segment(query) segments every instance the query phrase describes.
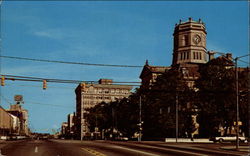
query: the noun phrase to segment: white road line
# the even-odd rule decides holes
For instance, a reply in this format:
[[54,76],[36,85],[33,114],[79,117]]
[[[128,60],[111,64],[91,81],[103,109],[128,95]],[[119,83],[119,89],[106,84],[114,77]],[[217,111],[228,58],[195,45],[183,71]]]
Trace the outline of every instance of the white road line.
[[6,155],[2,155],[1,152],[1,148],[0,151],[0,156],[4,156]]
[[129,151],[140,153],[144,155],[155,156],[161,156],[156,154],[146,152],[133,149],[123,147],[119,146],[110,146],[113,148],[123,149]]
[[33,152],[38,153],[38,147],[36,145],[35,150],[35,151]]
[[[201,151],[206,152],[211,152],[211,149],[205,149],[194,147],[184,147],[187,149],[191,149],[192,151],[192,149]],[[215,150],[217,151],[212,151],[215,152],[219,154],[232,154],[241,156],[243,154],[239,154],[232,152],[228,151],[224,152],[226,151],[221,151]],[[167,146],[172,147],[176,147],[176,145],[167,145],[164,147],[169,147]]]
[[[147,147],[157,149],[165,150],[166,152],[169,151],[176,152],[180,153],[187,154],[195,156],[195,155],[198,156],[208,156],[204,154],[200,154],[192,152],[177,150],[173,149],[169,149],[157,147],[147,146],[148,145],[144,145],[140,147]],[[155,156],[161,156],[156,154],[155,154],[141,151],[132,149],[119,146],[113,146],[114,148],[118,148],[127,150],[129,151],[141,153],[146,155]]]

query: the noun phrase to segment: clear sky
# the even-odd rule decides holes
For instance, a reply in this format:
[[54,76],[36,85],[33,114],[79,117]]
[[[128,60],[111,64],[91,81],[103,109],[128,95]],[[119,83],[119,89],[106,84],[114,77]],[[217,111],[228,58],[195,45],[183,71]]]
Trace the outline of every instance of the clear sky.
[[[1,55],[24,57],[77,62],[112,64],[139,65],[143,66],[147,58],[150,65],[171,66],[173,43],[173,32],[175,24],[181,19],[185,22],[190,16],[195,20],[201,19],[206,24],[207,34],[207,49],[223,52],[232,52],[234,57],[244,55],[249,53],[248,45],[249,41],[248,34],[248,1],[222,1],[218,2],[210,1],[186,1],[182,2],[170,1],[160,1],[156,2],[150,1],[95,1],[91,2],[85,1],[77,1],[73,2],[67,1],[35,1],[31,2],[19,1],[3,1],[1,8],[1,34],[2,40]],[[1,101],[0,105],[5,108],[9,108],[9,103],[13,103],[13,96],[17,94],[23,95],[25,103],[23,105],[29,112],[29,120],[30,126],[33,131],[44,132],[51,132],[51,129],[58,129],[63,121],[67,120],[66,115],[75,111],[75,95],[74,90],[77,85],[71,84],[58,84],[48,83],[48,90],[42,90],[42,83],[36,82],[28,82],[6,81],[6,86],[0,87],[1,91]],[[1,64],[0,74],[5,74],[49,78],[67,79],[80,80],[84,81],[89,80],[97,81],[101,78],[109,78],[115,81],[140,81],[139,76],[142,69],[138,68],[117,68],[60,64],[9,59],[5,58],[0,58]],[[244,63],[239,65],[247,66]]]

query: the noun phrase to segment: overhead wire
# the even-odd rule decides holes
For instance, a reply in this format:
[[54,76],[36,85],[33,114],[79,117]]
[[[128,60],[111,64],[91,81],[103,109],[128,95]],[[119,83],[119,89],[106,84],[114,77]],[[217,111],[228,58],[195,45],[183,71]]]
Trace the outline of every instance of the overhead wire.
[[247,62],[239,59],[237,60],[243,63],[245,63],[249,65],[249,62]]
[[[14,86],[27,87],[40,87],[38,88],[42,87],[38,85],[26,85],[14,84],[16,85],[9,84],[5,84],[5,86]],[[49,88],[62,89],[70,89],[71,90],[76,88],[70,87],[65,87],[53,86],[49,86]]]
[[94,66],[111,67],[115,67],[132,68],[141,68],[144,66],[134,65],[123,65],[107,64],[102,64],[92,63],[76,62],[63,61],[55,60],[39,59],[32,58],[22,57],[10,56],[0,55],[0,57],[5,58],[12,59],[25,60],[29,61],[44,62],[55,63],[68,64],[79,65],[90,66]]
[[[43,105],[52,106],[64,108],[71,108],[73,107],[61,105],[51,104],[43,103],[35,102],[25,101],[25,104],[32,104]],[[11,105],[14,103],[9,102],[10,100],[6,98],[2,95],[0,95],[4,101],[5,101],[9,104]]]
[[25,104],[31,104],[42,105],[51,106],[63,108],[73,108],[70,106],[58,105],[54,104],[50,104],[35,102],[31,102],[27,101],[29,102],[26,101]]
[[9,100],[2,95],[0,95],[4,101],[5,101],[9,104],[11,105],[13,103],[9,102]]
[[[97,81],[88,81],[72,80],[55,79],[47,78],[34,77],[22,76],[12,75],[4,74],[0,74],[0,76],[4,76],[5,78],[5,80],[9,80],[16,81],[14,80],[21,81],[27,81],[42,82],[40,81],[46,80],[47,82],[60,83],[69,83],[78,84],[83,83],[96,84],[99,82]],[[112,84],[116,84],[117,85],[121,84],[124,85],[137,86],[139,85],[133,85],[135,84],[139,84],[142,82],[123,82],[116,81],[112,82]]]

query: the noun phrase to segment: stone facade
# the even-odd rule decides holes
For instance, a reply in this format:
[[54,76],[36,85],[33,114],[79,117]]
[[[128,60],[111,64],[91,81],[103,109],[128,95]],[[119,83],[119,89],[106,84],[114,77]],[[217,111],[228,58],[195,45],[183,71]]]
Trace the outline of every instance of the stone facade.
[[87,109],[93,107],[98,104],[102,102],[108,103],[115,100],[125,98],[123,97],[128,97],[131,93],[132,86],[124,85],[117,85],[113,84],[112,80],[108,79],[100,79],[98,84],[90,84],[82,83],[77,87],[75,91],[76,95],[76,115],[77,121],[76,126],[78,138],[82,139],[86,136],[89,131],[87,124],[87,122],[84,116],[85,113],[87,113]]
[[[199,18],[199,21],[195,21],[190,18],[187,22],[183,22],[180,20],[179,24],[176,24],[173,35],[174,43],[173,53],[172,66],[150,66],[147,61],[140,75],[142,82],[142,88],[150,89],[153,83],[159,75],[160,75],[173,67],[175,67],[182,71],[183,74],[188,86],[192,88],[194,86],[194,82],[199,76],[198,70],[200,64],[205,64],[207,61],[208,53],[206,49],[206,32],[205,25]],[[209,56],[213,58],[212,51]]]
[[[147,89],[151,89],[151,87],[156,80],[157,77],[173,67],[176,68],[182,72],[183,76],[186,81],[187,85],[193,89],[195,80],[199,78],[199,74],[198,70],[200,65],[207,63],[207,58],[209,55],[209,59],[213,59],[213,52],[208,53],[206,49],[206,30],[205,25],[199,18],[199,21],[193,21],[190,17],[187,22],[183,22],[180,20],[179,24],[176,24],[174,29],[173,40],[174,45],[173,50],[173,57],[171,66],[150,66],[147,61],[140,75],[142,83],[141,88]],[[198,129],[199,125],[196,121],[196,116],[192,116],[194,122],[197,129]],[[191,134],[193,135],[198,134],[198,130]]]
[[206,29],[204,24],[199,18],[199,21],[193,21],[190,17],[187,22],[181,22],[181,19],[179,24],[176,24],[173,36],[174,36],[174,41],[173,60],[172,65],[187,63],[206,63],[207,61],[206,39]]
[[[174,42],[172,64],[171,66],[150,66],[147,61],[142,71],[140,76],[142,83],[141,88],[147,89],[151,89],[151,87],[156,80],[157,77],[173,67],[181,71],[186,82],[189,87],[197,90],[194,86],[194,82],[201,76],[198,71],[201,65],[202,65],[213,59],[214,59],[214,54],[218,53],[223,55],[217,58],[227,62],[226,68],[231,68],[234,66],[232,57],[232,53],[224,53],[211,51],[207,51],[206,46],[206,34],[207,34],[206,30],[205,25],[200,19],[197,21],[192,20],[190,17],[187,22],[183,22],[180,20],[179,24],[176,24],[173,35],[173,44]],[[199,125],[196,121],[196,115],[193,115],[193,120],[197,129],[192,135],[198,134]]]
[[147,60],[145,65],[140,75],[140,78],[142,82],[141,83],[141,87],[145,89],[150,89],[152,85],[156,80],[157,77],[163,73],[170,69],[170,67],[160,66],[150,66],[148,62]]
[[19,134],[22,135],[29,135],[28,120],[28,110],[21,108],[23,107],[19,104],[13,104],[15,105],[11,105],[9,110],[7,110],[7,112],[19,118],[20,124]]

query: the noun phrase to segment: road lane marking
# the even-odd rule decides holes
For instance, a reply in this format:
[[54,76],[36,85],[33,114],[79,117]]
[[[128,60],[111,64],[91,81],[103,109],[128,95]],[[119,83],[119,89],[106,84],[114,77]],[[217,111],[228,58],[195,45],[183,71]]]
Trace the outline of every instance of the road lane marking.
[[1,152],[1,148],[0,151],[0,156],[4,156],[6,155],[2,155]]
[[[144,145],[140,147],[147,147],[156,149],[160,149],[162,150],[175,152],[180,153],[192,155],[195,156],[193,155],[200,156],[208,156],[204,154],[200,154],[192,152],[182,151],[173,149],[169,149],[157,147],[147,146],[148,145]],[[127,148],[119,146],[111,146],[114,148],[118,148],[134,152],[137,152],[145,155],[154,156],[161,156],[159,155],[147,152],[142,151],[129,148]]]
[[99,152],[92,149],[86,148],[80,148],[83,150],[93,155],[98,156],[108,156],[104,154]]
[[33,152],[38,153],[38,147],[36,145],[35,150],[35,151]]
[[119,146],[110,146],[114,148],[122,149],[133,152],[139,153],[144,155],[155,156],[161,156],[156,154],[155,154],[142,151],[129,148],[127,148]]

